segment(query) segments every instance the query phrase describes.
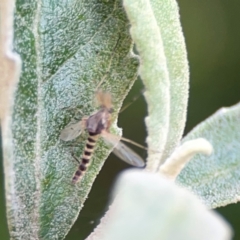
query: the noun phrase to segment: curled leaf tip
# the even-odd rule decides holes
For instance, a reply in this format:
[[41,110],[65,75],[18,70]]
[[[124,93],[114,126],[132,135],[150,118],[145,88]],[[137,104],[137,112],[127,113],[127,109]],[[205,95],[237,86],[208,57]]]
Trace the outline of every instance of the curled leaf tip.
[[206,139],[200,138],[197,139],[191,140],[184,143],[174,151],[174,152],[166,161],[160,168],[159,172],[174,180],[179,174],[184,167],[191,159],[195,154],[202,153],[208,155],[210,155],[213,151],[213,147]]

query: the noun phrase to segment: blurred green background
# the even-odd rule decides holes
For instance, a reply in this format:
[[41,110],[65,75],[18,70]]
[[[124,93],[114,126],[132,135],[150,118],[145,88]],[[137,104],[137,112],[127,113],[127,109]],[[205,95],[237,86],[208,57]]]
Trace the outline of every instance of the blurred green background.
[[[179,0],[180,14],[187,47],[190,70],[190,94],[186,128],[185,133],[189,132],[194,126],[215,112],[215,111],[223,106],[230,106],[240,101],[240,12],[240,1],[234,0],[227,1],[225,0]],[[118,173],[130,166],[120,161],[115,156],[110,155],[94,184],[92,190],[78,219],[66,238],[67,240],[84,239],[99,222],[107,207],[111,190]],[[140,143],[144,145],[146,134],[144,120],[147,111],[143,96],[142,96],[119,116],[119,126],[123,128],[123,135],[128,138]],[[216,210],[233,226],[235,233],[234,240],[240,240],[240,204],[234,204]],[[0,240],[9,239],[6,222],[3,186],[3,174],[1,174],[0,219]],[[140,93],[143,87],[139,79],[125,101],[124,105],[131,101],[134,97]],[[136,150],[145,158],[146,153],[140,150]]]

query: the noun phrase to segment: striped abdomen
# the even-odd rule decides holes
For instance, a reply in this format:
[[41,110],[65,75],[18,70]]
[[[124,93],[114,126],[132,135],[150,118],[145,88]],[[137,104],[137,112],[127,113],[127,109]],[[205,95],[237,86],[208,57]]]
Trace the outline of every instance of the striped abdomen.
[[94,148],[97,140],[99,136],[99,134],[96,135],[89,133],[89,138],[88,136],[87,142],[85,146],[83,155],[81,161],[80,165],[79,165],[78,169],[75,173],[73,179],[72,177],[72,182],[75,183],[79,181],[83,176],[85,172],[86,171],[91,159]]

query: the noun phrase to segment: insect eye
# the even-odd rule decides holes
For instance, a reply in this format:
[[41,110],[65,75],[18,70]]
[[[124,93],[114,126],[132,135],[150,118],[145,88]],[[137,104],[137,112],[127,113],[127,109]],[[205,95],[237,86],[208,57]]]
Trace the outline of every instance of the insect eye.
[[114,111],[113,107],[112,109],[111,107],[108,111],[109,113],[113,113]]

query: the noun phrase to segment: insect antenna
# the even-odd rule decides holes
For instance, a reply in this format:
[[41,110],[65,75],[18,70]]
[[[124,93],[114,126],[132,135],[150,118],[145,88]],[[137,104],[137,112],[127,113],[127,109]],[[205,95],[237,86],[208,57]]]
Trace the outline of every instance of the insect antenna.
[[142,89],[140,93],[132,98],[132,100],[126,104],[126,105],[122,107],[119,113],[122,113],[124,111],[136,101],[140,98],[145,91],[145,89]]

